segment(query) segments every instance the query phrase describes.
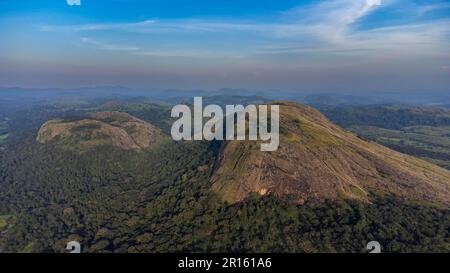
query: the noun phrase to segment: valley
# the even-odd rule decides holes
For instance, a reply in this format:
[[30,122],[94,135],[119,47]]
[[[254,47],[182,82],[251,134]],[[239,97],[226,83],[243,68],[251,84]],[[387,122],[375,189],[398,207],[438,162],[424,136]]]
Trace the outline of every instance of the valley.
[[374,141],[397,151],[419,157],[438,165],[448,169],[450,168],[450,109],[445,107],[427,106],[389,105],[381,105],[377,106],[351,107],[344,108],[335,107],[323,109],[328,117],[336,123],[366,139]]

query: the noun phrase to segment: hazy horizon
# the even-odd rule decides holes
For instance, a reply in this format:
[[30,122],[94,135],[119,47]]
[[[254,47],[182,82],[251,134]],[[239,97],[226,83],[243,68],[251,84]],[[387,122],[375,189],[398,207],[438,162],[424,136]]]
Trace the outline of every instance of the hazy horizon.
[[314,92],[359,92],[367,94],[380,91],[411,92],[427,92],[431,90],[449,90],[450,81],[450,5],[447,1],[367,0],[295,1],[194,1],[188,3],[180,0],[158,1],[123,0],[89,1],[50,0],[46,1],[0,1],[0,32],[2,39],[0,46],[0,86],[16,86],[26,88],[75,88],[89,86],[115,85],[156,90],[169,89],[200,89],[213,90],[227,87],[248,89]]

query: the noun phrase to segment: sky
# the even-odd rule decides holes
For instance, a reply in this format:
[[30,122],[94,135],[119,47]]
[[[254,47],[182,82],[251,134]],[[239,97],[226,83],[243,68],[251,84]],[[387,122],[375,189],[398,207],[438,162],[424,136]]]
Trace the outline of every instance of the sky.
[[276,90],[324,92],[347,91],[366,93],[385,91],[450,91],[450,1],[432,0],[345,0],[309,1],[287,0],[37,0],[0,0],[0,87],[71,87],[113,85],[153,89],[214,89],[228,87],[262,90]]

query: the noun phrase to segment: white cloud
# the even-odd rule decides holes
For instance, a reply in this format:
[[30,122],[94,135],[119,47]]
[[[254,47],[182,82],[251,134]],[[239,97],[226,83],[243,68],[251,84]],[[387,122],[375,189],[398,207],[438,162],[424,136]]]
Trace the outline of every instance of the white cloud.
[[66,0],[67,5],[72,6],[81,6],[81,0]]
[[282,22],[274,23],[248,22],[192,19],[164,20],[159,21],[153,20],[147,20],[138,22],[105,24],[89,24],[69,26],[43,26],[41,29],[45,31],[89,31],[100,30],[123,31],[141,33],[199,33],[204,32],[213,33],[236,32],[249,32],[258,33],[264,36],[269,36],[281,38],[286,37],[293,37],[308,34],[312,32],[321,33],[336,37],[350,25],[374,10],[381,5],[381,0],[332,0],[330,1],[323,1],[307,7],[298,8],[288,12],[290,20],[282,20]]
[[372,6],[375,5],[381,5],[381,0],[366,0],[367,4]]
[[[184,19],[148,20],[137,22],[102,24],[90,24],[67,26],[43,26],[42,31],[72,31],[77,32],[100,31],[110,31],[133,32],[142,35],[157,35],[170,37],[172,49],[165,51],[157,50],[151,46],[142,49],[132,46],[126,46],[101,43],[85,37],[83,42],[101,49],[110,50],[137,51],[134,54],[165,57],[177,56],[182,57],[198,57],[228,55],[220,51],[233,52],[249,56],[253,54],[267,53],[274,54],[287,53],[338,54],[349,54],[365,56],[387,55],[394,56],[414,53],[419,54],[429,54],[448,56],[444,50],[449,44],[450,25],[448,20],[434,20],[421,24],[417,23],[367,29],[358,28],[358,23],[370,14],[378,9],[387,8],[397,0],[328,0],[293,9],[280,15],[274,22],[199,19]],[[219,48],[212,46],[208,48],[208,43],[204,42],[197,47],[191,44],[191,51],[185,49],[182,42],[190,35],[203,35],[202,41],[209,38],[213,40],[223,39],[224,43],[232,46]],[[443,8],[447,5],[416,7],[422,13],[439,8]],[[228,41],[226,37],[237,37],[241,37],[233,42]],[[177,40],[181,42],[177,49]],[[267,50],[269,44],[271,49]]]
[[115,23],[95,24],[91,24],[75,25],[65,26],[47,25],[41,26],[41,31],[56,32],[64,32],[73,31],[78,32],[87,31],[106,30],[129,31],[134,31],[141,28],[147,28],[157,22],[154,20],[145,20],[143,21],[127,23]]
[[84,43],[93,46],[98,49],[104,50],[119,51],[135,51],[139,50],[139,48],[134,46],[121,45],[106,43],[100,42],[90,38],[84,37],[80,40]]
[[418,8],[417,12],[419,16],[423,16],[424,14],[438,10],[445,9],[450,9],[450,3],[435,3],[437,4],[433,4],[421,6]]
[[217,57],[217,54],[213,53],[214,52],[196,51],[185,51],[176,50],[172,51],[168,50],[160,51],[162,50],[154,50],[152,51],[141,51],[137,52],[138,55],[154,57],[175,57],[196,58],[206,58]]

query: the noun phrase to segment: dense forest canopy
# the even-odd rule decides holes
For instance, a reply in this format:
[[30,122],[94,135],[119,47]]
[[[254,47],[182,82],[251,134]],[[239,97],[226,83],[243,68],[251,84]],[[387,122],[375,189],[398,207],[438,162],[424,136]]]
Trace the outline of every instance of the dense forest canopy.
[[165,142],[154,148],[139,152],[99,147],[92,151],[82,152],[63,150],[55,143],[37,144],[35,138],[40,125],[47,120],[56,117],[79,117],[95,111],[114,110],[124,111],[158,126],[167,132],[170,124],[167,105],[135,102],[114,104],[94,103],[79,107],[58,107],[38,106],[10,114],[7,130],[11,135],[0,150],[0,250],[4,252],[64,252],[67,241],[76,240],[81,243],[83,252],[264,252],[366,252],[365,245],[372,240],[380,241],[383,251],[404,252],[449,252],[449,239],[450,217],[448,210],[404,202],[395,197],[374,198],[374,202],[341,201],[320,203],[308,202],[302,205],[295,204],[289,197],[261,196],[255,192],[242,202],[231,204],[221,201],[210,189],[210,180],[222,142]]

